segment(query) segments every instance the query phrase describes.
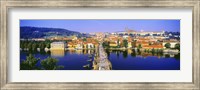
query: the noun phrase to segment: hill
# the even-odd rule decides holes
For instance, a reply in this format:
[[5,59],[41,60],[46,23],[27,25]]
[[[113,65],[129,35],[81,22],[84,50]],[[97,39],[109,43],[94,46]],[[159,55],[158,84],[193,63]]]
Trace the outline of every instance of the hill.
[[52,28],[38,27],[20,27],[20,38],[41,38],[55,36],[73,36],[71,35],[81,36],[81,33],[75,31],[71,31],[66,29],[56,28]]

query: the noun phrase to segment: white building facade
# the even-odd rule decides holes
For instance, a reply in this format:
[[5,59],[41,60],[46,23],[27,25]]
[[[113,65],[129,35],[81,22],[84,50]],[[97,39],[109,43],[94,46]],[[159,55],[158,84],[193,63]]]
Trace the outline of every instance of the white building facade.
[[66,46],[66,43],[64,42],[52,42],[51,45],[51,50],[64,50]]

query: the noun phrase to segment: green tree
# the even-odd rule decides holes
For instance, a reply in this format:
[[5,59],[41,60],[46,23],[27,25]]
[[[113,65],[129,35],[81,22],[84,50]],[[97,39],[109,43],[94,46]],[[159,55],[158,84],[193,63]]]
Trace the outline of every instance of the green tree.
[[180,44],[178,43],[176,44],[175,45],[175,49],[178,49],[180,52]]
[[38,44],[34,43],[32,45],[32,50],[36,51],[37,49],[37,45]]
[[32,54],[28,54],[30,55],[26,57],[26,60],[22,61],[22,63],[20,65],[20,70],[34,70],[39,68],[37,67],[36,66],[37,62],[41,59],[37,58],[35,58]]
[[27,49],[28,48],[28,44],[29,43],[25,42],[23,44],[24,50],[26,48]]
[[41,63],[42,69],[47,70],[54,70],[64,68],[64,66],[58,66],[57,64],[58,60],[54,58],[49,57],[41,61]]
[[153,47],[152,52],[153,53],[155,53],[155,49]]
[[46,48],[50,49],[50,43],[46,43]]
[[137,54],[140,55],[141,55],[141,50],[139,49],[137,49]]
[[159,51],[159,49],[156,49],[157,54]]
[[117,47],[119,48],[120,47],[119,38],[117,41]]
[[156,54],[155,53],[155,49],[153,47],[152,51],[152,55]]
[[148,54],[149,53],[149,49],[147,49]]
[[51,41],[47,39],[46,38],[45,43],[51,43]]
[[106,41],[102,43],[103,47],[106,48],[110,48],[109,44],[111,43]]
[[88,40],[85,38],[83,38],[84,43],[86,41]]
[[160,49],[158,53],[159,53],[160,56],[163,56],[163,49]]
[[107,45],[107,48],[110,48],[110,42],[108,40],[106,47]]
[[128,42],[125,38],[123,41],[123,45],[126,49],[128,46]]
[[45,43],[44,42],[40,42],[39,45],[40,50],[44,50],[45,48]]
[[142,46],[140,43],[137,48],[139,49],[143,47]]
[[175,55],[174,54],[174,58],[177,60],[180,60],[180,53],[179,53]]
[[104,41],[102,44],[102,46],[105,48],[106,45]]
[[171,46],[171,44],[170,43],[166,43],[165,46],[166,48],[170,48]]
[[32,49],[32,43],[30,41],[27,46],[27,47],[29,50],[30,52]]

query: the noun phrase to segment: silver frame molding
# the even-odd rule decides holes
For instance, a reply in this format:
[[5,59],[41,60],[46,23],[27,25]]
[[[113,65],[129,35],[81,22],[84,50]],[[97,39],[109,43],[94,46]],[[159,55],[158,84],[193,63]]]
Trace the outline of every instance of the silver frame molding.
[[[52,90],[62,89],[66,90],[67,89],[80,89],[78,90],[87,89],[109,89],[107,90],[114,89],[148,89],[152,90],[157,89],[169,89],[167,90],[177,89],[184,90],[182,89],[196,90],[200,90],[200,78],[199,80],[200,73],[199,75],[200,69],[200,60],[199,56],[200,52],[200,43],[199,45],[200,38],[199,33],[200,35],[200,22],[199,18],[200,14],[200,0],[84,0],[31,0],[0,0],[0,55],[0,89],[3,90],[17,89],[22,90],[22,89],[26,90],[33,89],[54,89]],[[187,83],[181,82],[180,83],[174,82],[173,83],[167,82],[148,82],[150,83],[145,82],[137,83],[138,82],[132,83],[128,82],[120,83],[119,82],[113,83],[100,82],[96,83],[83,82],[77,83],[73,82],[69,83],[64,83],[52,82],[54,83],[46,82],[40,82],[34,83],[32,82],[28,83],[22,82],[18,83],[12,82],[8,82],[8,61],[9,55],[8,48],[9,50],[8,33],[8,22],[7,24],[8,16],[8,12],[9,8],[20,8],[61,8],[78,7],[85,8],[89,7],[100,8],[112,8],[116,7],[125,8],[136,8],[140,7],[149,8],[187,8],[189,7],[193,9],[193,41],[192,45],[193,51],[192,49],[193,55],[192,54],[193,68],[193,80],[191,83]]]

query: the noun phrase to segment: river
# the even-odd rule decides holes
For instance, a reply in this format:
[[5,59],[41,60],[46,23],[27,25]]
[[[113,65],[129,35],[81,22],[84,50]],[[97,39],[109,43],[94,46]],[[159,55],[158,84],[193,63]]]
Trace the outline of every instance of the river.
[[[107,54],[112,66],[112,70],[180,70],[180,53],[176,54],[161,53],[141,52],[136,52],[133,50],[111,50],[107,49],[109,50],[105,50]],[[20,62],[21,62],[27,58],[25,57],[31,53],[37,58],[40,58],[40,61],[48,57],[52,57],[57,59],[59,60],[57,64],[65,67],[60,70],[91,70],[93,69],[92,64],[94,63],[92,63],[95,51],[96,50],[67,50],[65,51],[59,50],[55,51],[44,52],[34,52],[20,51]],[[92,57],[92,61],[88,60],[90,59],[89,55],[93,55]],[[38,61],[37,66],[40,67],[40,62],[39,63]],[[89,67],[84,67],[86,65]]]

